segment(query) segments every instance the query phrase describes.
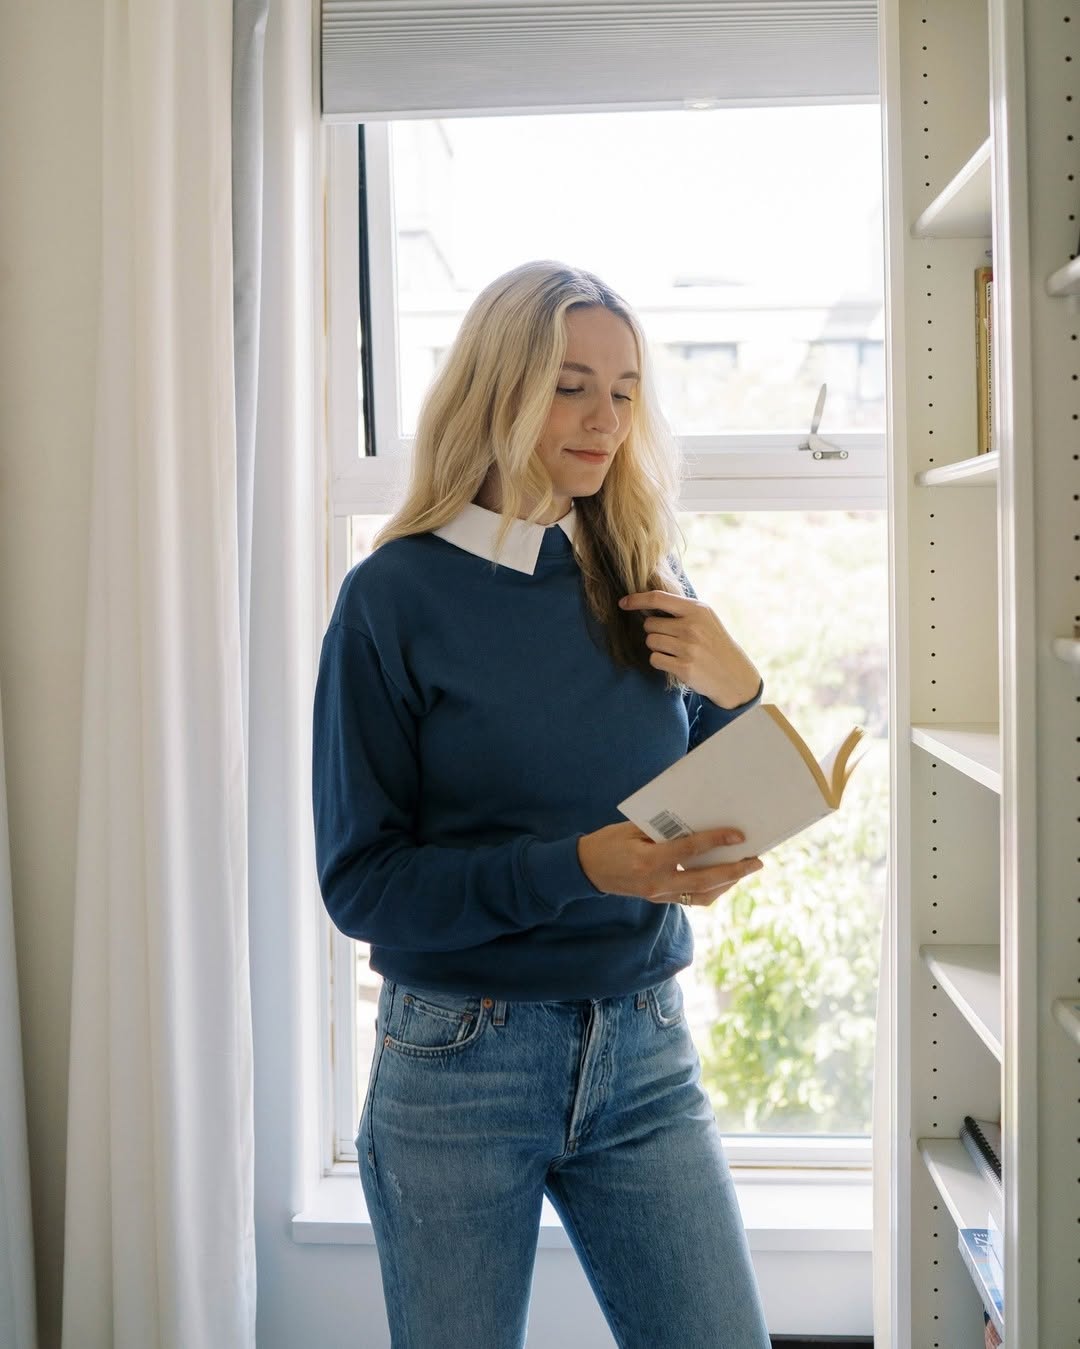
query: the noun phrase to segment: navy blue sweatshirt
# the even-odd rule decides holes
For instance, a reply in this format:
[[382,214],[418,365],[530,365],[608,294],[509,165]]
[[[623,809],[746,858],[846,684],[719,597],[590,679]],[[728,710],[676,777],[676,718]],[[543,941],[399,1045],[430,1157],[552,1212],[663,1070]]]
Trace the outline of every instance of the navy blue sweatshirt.
[[695,694],[666,690],[663,674],[616,667],[588,607],[571,540],[575,514],[548,528],[515,522],[507,550],[493,566],[490,539],[499,517],[470,505],[447,529],[389,542],[349,571],[323,642],[314,711],[313,782],[316,853],[321,890],[331,918],[343,933],[371,944],[371,967],[394,981],[513,1000],[585,999],[626,994],[658,982],[686,966],[692,957],[692,933],[682,906],[602,893],[587,878],[577,857],[578,837],[622,819],[617,803],[761,697],[728,711]]

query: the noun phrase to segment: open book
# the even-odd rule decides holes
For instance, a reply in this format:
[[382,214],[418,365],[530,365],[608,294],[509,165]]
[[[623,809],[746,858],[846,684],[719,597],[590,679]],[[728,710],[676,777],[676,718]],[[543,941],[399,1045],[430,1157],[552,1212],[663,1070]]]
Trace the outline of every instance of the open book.
[[854,727],[820,764],[798,732],[774,704],[758,704],[715,733],[618,805],[618,809],[654,841],[669,841],[693,832],[728,826],[742,830],[746,843],[712,849],[684,865],[695,868],[762,854],[837,809],[850,776],[869,743],[862,728]]

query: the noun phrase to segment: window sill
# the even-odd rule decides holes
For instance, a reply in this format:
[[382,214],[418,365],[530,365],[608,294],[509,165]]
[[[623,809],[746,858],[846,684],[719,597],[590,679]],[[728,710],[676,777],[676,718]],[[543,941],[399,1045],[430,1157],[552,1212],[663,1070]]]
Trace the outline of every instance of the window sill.
[[[872,1185],[870,1171],[818,1171],[740,1168],[735,1175],[737,1193],[751,1250],[759,1252],[870,1252],[872,1232]],[[348,1173],[325,1176],[309,1197],[309,1203],[291,1219],[291,1239],[302,1244],[375,1244],[361,1185],[352,1167]],[[569,1248],[570,1243],[554,1210],[545,1198],[538,1246],[542,1248]]]

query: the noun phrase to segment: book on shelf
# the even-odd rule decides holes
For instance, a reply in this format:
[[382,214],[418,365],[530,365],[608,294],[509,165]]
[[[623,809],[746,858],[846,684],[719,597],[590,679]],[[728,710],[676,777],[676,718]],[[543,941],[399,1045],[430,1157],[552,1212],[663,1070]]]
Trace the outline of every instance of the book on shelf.
[[988,1212],[987,1222],[988,1248],[991,1270],[999,1286],[1004,1288],[1004,1239],[1000,1222],[992,1205]]
[[715,733],[620,803],[617,808],[655,842],[669,841],[699,831],[727,826],[743,831],[745,843],[713,849],[685,863],[690,869],[762,854],[839,808],[846,785],[869,743],[862,728],[854,726],[820,763],[801,735],[774,704],[759,704]]
[[991,265],[982,265],[975,270],[976,383],[977,397],[977,453],[982,454],[987,453],[993,448],[992,405],[993,374],[992,367],[992,318],[993,272]]
[[989,1182],[999,1199],[1002,1193],[1001,1134],[1000,1125],[993,1121],[965,1116],[959,1131],[959,1137],[979,1173]]
[[1003,1341],[992,1321],[988,1312],[984,1311],[984,1349],[997,1349],[1003,1345]]
[[995,1279],[990,1264],[988,1249],[988,1236],[986,1228],[959,1228],[958,1233],[958,1243],[961,1254],[974,1282],[985,1309],[998,1334],[1005,1339],[1003,1290]]

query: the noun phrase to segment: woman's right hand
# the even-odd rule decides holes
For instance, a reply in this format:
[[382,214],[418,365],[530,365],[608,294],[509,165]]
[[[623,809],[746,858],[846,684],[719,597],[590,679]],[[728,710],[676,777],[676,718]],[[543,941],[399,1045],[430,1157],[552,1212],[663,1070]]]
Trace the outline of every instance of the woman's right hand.
[[734,845],[745,840],[738,830],[726,828],[698,832],[669,842],[656,843],[630,821],[607,826],[578,839],[578,857],[586,876],[597,889],[605,893],[636,896],[656,903],[679,902],[682,895],[689,894],[693,905],[708,905],[746,876],[763,868],[763,864],[757,856],[695,869],[679,869],[679,864],[719,846]]

